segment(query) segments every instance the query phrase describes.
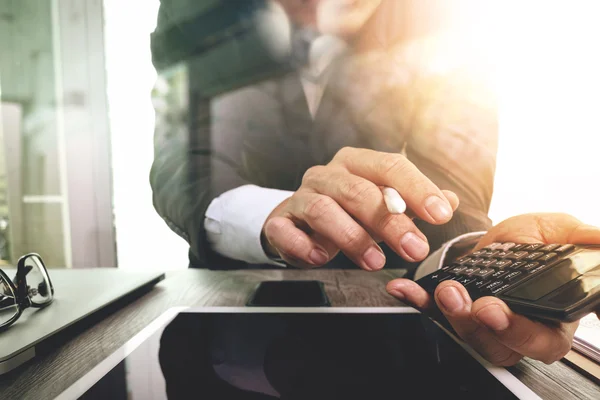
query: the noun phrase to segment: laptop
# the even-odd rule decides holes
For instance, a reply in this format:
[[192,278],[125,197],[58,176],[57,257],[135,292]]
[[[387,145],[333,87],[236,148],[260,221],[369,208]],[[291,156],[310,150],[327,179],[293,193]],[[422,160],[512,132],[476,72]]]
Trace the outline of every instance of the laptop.
[[473,350],[450,333],[409,307],[360,308],[217,307],[184,308],[177,307],[166,312],[56,397],[59,400],[120,398],[165,400],[179,398],[198,398],[262,400],[283,398],[312,399],[446,398],[479,399],[483,398],[540,400],[539,396],[505,368],[492,366]]
[[[79,326],[78,322],[84,324],[102,311],[117,306],[122,302],[141,294],[150,289],[164,278],[164,272],[131,271],[109,268],[97,268],[93,269],[50,269],[49,273],[55,289],[55,297],[53,303],[42,309],[27,308],[19,319],[5,331],[0,332],[0,375],[5,374],[35,357],[39,350],[52,339],[55,339],[68,328]],[[11,276],[13,271],[4,270]]]

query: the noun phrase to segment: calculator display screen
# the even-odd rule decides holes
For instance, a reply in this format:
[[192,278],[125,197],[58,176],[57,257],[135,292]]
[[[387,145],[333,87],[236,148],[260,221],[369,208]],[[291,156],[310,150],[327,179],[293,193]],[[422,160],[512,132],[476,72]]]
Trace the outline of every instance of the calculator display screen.
[[574,279],[587,272],[599,267],[598,275],[600,272],[600,251],[596,250],[584,250],[574,254],[546,272],[530,280],[524,284],[519,286],[512,291],[507,292],[506,295],[512,297],[532,301],[536,301]]

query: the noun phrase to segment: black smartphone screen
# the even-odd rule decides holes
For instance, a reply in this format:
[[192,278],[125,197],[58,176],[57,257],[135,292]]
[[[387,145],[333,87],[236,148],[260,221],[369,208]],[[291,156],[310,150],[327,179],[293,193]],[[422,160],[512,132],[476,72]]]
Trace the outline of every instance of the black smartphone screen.
[[324,289],[323,283],[319,281],[309,280],[304,281],[265,281],[261,282],[248,301],[246,306],[281,307],[322,307],[330,305],[329,301]]

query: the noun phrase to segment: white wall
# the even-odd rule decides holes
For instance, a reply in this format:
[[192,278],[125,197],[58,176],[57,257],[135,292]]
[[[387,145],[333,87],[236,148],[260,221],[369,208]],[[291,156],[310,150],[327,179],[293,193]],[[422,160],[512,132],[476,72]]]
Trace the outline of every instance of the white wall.
[[155,29],[159,0],[105,0],[105,27],[109,112],[111,129],[114,202],[118,264],[120,268],[135,269],[166,269],[187,268],[187,244],[169,229],[153,208],[151,189],[149,183],[149,173],[153,157],[154,111],[152,107],[150,94],[156,77],[151,61],[150,44],[150,33]]
[[518,213],[542,211],[569,213],[588,223],[600,226],[600,204],[598,200],[600,177],[600,50],[600,3],[593,0],[576,0],[568,2],[507,2],[502,13],[495,15],[501,47],[501,61],[498,66],[500,105],[500,145],[495,193],[490,214],[495,223]]

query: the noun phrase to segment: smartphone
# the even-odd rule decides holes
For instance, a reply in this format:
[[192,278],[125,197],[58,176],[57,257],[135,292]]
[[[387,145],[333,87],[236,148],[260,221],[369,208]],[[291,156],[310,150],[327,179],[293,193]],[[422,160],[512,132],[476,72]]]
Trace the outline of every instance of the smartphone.
[[600,307],[600,246],[596,245],[494,243],[480,250],[473,252],[446,265],[440,270],[421,278],[417,282],[432,294],[439,283],[445,280],[455,280],[463,284],[474,300],[484,296],[495,296],[503,300],[515,312],[531,317],[566,322],[576,321]]
[[251,295],[246,304],[247,306],[264,307],[325,307],[331,306],[322,282],[314,280],[285,280],[283,281],[262,281]]

